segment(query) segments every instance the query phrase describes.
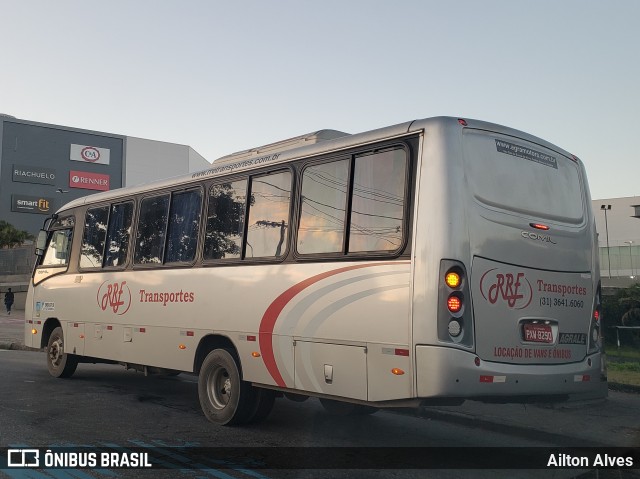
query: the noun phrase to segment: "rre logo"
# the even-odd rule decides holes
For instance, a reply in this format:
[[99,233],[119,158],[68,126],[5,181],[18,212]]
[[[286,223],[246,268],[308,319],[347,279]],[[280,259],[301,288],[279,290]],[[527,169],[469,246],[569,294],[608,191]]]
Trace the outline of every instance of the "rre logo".
[[550,235],[545,235],[533,232],[521,231],[521,235],[523,238],[532,240],[537,241],[545,242],[553,244],[558,244],[554,241],[553,241]]

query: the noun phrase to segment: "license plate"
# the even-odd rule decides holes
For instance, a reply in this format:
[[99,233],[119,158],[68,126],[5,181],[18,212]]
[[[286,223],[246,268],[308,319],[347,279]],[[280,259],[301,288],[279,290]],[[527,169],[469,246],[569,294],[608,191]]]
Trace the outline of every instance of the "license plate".
[[524,324],[524,341],[528,342],[553,343],[552,330],[550,325],[536,324]]

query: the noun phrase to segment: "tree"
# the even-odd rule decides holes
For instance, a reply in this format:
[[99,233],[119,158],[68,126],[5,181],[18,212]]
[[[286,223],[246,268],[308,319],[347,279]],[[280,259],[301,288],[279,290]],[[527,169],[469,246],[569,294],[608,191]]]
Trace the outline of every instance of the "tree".
[[0,248],[4,248],[6,247],[11,248],[23,244],[25,241],[34,239],[33,235],[23,230],[19,230],[9,223],[3,220],[0,220]]
[[618,301],[627,311],[622,315],[621,320],[622,325],[627,326],[640,326],[640,284],[637,283],[622,291]]

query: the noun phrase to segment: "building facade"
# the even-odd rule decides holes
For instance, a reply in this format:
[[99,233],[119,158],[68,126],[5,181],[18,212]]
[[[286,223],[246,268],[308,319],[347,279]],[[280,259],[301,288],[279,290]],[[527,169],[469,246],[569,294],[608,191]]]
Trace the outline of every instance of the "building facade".
[[592,205],[596,221],[600,258],[600,268],[602,278],[622,278],[636,280],[640,274],[640,219],[637,215],[640,203],[640,196],[592,200]]
[[44,219],[64,204],[74,199],[93,193],[152,181],[208,168],[211,164],[189,146],[42,123],[19,119],[6,115],[0,115],[0,219],[8,222],[17,228],[35,234],[42,226]]

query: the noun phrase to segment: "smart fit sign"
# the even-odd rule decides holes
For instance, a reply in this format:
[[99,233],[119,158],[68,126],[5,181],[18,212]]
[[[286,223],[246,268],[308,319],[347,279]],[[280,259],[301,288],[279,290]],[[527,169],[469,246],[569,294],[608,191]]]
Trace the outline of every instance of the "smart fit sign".
[[54,201],[52,198],[44,197],[36,197],[20,195],[12,195],[11,211],[15,212],[41,214],[52,213]]
[[101,174],[71,170],[69,174],[69,188],[75,188],[88,189],[93,190],[106,191],[110,189],[110,176],[105,174]]
[[110,165],[110,149],[102,148],[92,146],[84,145],[70,144],[70,160],[87,163]]

